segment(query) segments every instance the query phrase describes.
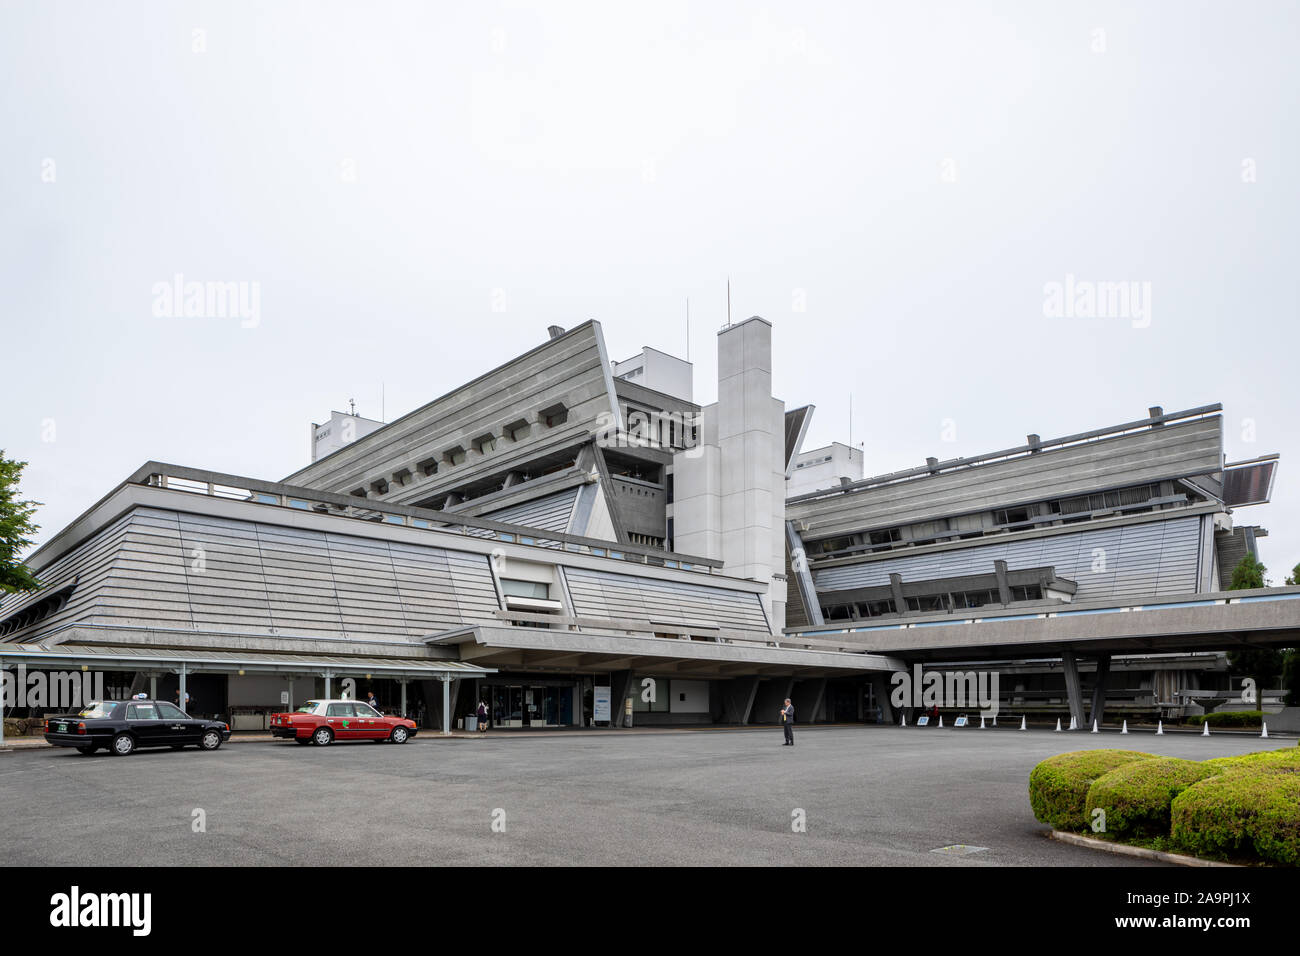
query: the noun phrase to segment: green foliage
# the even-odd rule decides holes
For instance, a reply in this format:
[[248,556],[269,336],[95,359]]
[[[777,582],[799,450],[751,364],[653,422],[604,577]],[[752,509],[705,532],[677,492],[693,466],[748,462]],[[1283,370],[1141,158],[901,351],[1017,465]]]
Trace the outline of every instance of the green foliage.
[[1116,768],[1135,761],[1153,759],[1153,755],[1129,750],[1087,750],[1060,754],[1042,761],[1034,767],[1029,776],[1029,796],[1034,815],[1038,820],[1059,830],[1079,831],[1087,829],[1087,819],[1084,813],[1088,792],[1094,781]]
[[31,544],[30,537],[39,527],[30,521],[39,503],[20,499],[18,485],[25,463],[7,459],[0,448],[0,594],[36,590],[40,585],[29,569],[19,561],[19,554]]
[[1216,712],[1203,715],[1188,716],[1187,720],[1189,724],[1199,726],[1208,722],[1212,727],[1218,726],[1227,727],[1260,727],[1264,716],[1263,711],[1229,711],[1227,712]]
[[1300,770],[1300,747],[1286,747],[1274,750],[1254,752],[1249,754],[1207,760],[1201,762],[1219,772],[1240,768],[1263,767],[1273,766]]
[[1092,821],[1094,809],[1101,808],[1105,815],[1105,835],[1119,839],[1163,837],[1169,833],[1172,800],[1194,783],[1220,771],[1195,761],[1164,757],[1125,763],[1098,778],[1088,790],[1085,808],[1085,820]]
[[1246,554],[1233,569],[1230,583],[1229,590],[1237,590],[1261,588],[1265,586],[1265,579],[1266,567],[1250,554]]
[[1292,570],[1291,574],[1285,579],[1285,584],[1289,586],[1294,586],[1300,584],[1300,563],[1298,563]]
[[1300,862],[1300,767],[1286,765],[1280,761],[1259,761],[1253,764],[1231,766],[1222,773],[1202,780],[1175,797],[1171,806],[1171,842],[1185,851],[1202,856],[1218,857],[1248,854],[1269,862],[1294,865]]

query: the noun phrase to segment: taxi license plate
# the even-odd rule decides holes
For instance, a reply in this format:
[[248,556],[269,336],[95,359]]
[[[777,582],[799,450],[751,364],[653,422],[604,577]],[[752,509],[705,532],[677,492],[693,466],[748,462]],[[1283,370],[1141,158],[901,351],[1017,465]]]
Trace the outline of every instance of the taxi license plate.
[[68,727],[67,723],[62,722],[57,725],[57,732],[62,733],[66,732]]

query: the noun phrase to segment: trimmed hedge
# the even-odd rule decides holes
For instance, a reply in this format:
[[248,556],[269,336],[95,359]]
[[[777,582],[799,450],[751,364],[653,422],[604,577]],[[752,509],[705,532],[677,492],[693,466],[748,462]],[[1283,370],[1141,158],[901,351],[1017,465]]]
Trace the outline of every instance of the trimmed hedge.
[[1152,754],[1126,750],[1086,750],[1060,754],[1042,761],[1034,767],[1029,776],[1029,793],[1032,810],[1038,820],[1059,830],[1079,831],[1088,828],[1085,807],[1089,789],[1096,780],[1112,770],[1135,761],[1154,759]]
[[1231,767],[1188,788],[1173,800],[1171,808],[1171,840],[1181,849],[1199,856],[1225,856],[1249,853],[1269,862],[1294,865],[1300,862],[1300,767],[1287,766],[1283,761],[1260,761]]
[[1213,727],[1260,727],[1266,715],[1261,711],[1225,711],[1187,717],[1187,721],[1190,725],[1199,726],[1207,722]]
[[1218,773],[1238,768],[1254,768],[1265,769],[1269,767],[1289,767],[1300,770],[1300,747],[1287,747],[1274,750],[1262,751],[1236,756],[1211,759],[1201,762],[1205,765],[1214,768]]
[[1171,830],[1171,803],[1175,797],[1196,782],[1222,771],[1199,762],[1167,757],[1158,757],[1124,764],[1098,778],[1087,791],[1084,818],[1091,828],[1094,810],[1100,807],[1105,813],[1105,835],[1118,838],[1166,836]]

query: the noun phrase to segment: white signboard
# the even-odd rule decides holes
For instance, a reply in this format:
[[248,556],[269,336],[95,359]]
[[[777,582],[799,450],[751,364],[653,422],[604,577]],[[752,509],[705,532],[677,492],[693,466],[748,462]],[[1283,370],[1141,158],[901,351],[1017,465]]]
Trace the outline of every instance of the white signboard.
[[610,686],[595,686],[593,696],[593,721],[609,721],[611,717],[611,697]]
[[918,726],[927,726],[929,722],[929,716],[923,716],[918,718],[916,722]]

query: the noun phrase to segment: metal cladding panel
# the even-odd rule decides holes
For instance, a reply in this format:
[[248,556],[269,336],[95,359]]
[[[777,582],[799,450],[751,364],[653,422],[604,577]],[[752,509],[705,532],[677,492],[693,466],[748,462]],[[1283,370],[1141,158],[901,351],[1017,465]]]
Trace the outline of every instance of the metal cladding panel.
[[93,615],[102,594],[102,587],[112,574],[119,548],[131,529],[130,516],[123,516],[100,532],[82,547],[68,552],[39,573],[40,590],[29,594],[10,594],[0,597],[0,621],[42,600],[47,596],[76,582],[67,604],[64,608],[35,623],[6,635],[4,641],[21,641],[32,635],[48,631],[70,621],[84,620]]
[[1224,503],[1230,507],[1234,507],[1265,503],[1269,501],[1277,463],[1278,462],[1274,460],[1225,469],[1223,491]]
[[784,446],[785,454],[784,467],[788,472],[799,452],[799,440],[807,423],[808,418],[812,410],[811,406],[804,406],[786,411],[784,418]]
[[571,568],[566,568],[565,573],[577,615],[617,620],[643,620],[681,625],[698,624],[727,629],[747,630],[767,633],[768,627],[759,596],[753,593],[682,582],[665,581],[638,576]]
[[516,524],[535,529],[556,532],[566,532],[580,488],[576,486],[566,490],[502,509],[485,513],[483,517],[502,522]]
[[[8,639],[45,632],[67,621],[318,636],[417,636],[467,623],[494,621],[499,605],[488,556],[255,522],[138,508],[44,571],[45,595],[81,576],[67,608]],[[4,602],[5,614],[28,603],[17,600]]]
[[1195,592],[1199,541],[1199,517],[1189,517],[1112,528],[1084,531],[891,558],[815,571],[816,588],[823,601],[834,602],[834,592],[889,585],[889,573],[900,573],[905,583],[993,572],[995,560],[1005,560],[1010,571],[1051,565],[1059,576],[1078,583],[1077,600]]
[[787,517],[799,523],[805,541],[881,528],[886,528],[1120,487],[1217,472],[1221,467],[1222,440],[1220,415],[1208,417],[998,461],[790,504]]

